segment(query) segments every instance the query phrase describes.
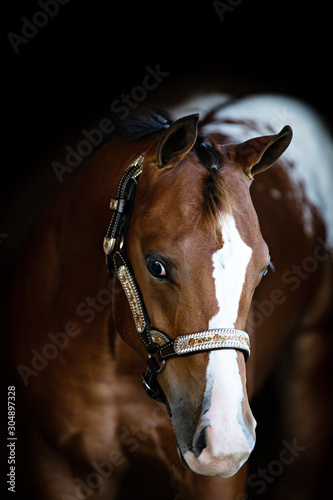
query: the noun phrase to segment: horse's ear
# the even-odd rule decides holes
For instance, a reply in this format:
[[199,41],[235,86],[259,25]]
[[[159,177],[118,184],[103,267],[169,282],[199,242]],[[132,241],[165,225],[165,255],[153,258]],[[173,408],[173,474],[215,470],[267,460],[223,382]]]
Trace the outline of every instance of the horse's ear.
[[197,127],[199,118],[199,114],[194,114],[179,119],[172,124],[164,133],[159,142],[157,149],[157,160],[160,168],[164,167],[172,162],[175,163],[180,161],[183,156],[188,153],[196,141],[197,135]]
[[290,126],[286,126],[276,135],[263,136],[252,139],[236,146],[236,160],[241,166],[245,173],[252,179],[254,175],[267,169],[278,159],[290,144],[292,137],[292,130]]

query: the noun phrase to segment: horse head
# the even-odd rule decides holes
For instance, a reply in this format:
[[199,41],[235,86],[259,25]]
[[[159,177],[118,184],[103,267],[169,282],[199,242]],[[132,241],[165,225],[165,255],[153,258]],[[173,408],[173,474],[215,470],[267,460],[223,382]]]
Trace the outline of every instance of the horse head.
[[[290,127],[284,127],[279,134],[253,138],[241,144],[219,144],[216,140],[198,135],[198,115],[191,115],[175,121],[145,153],[131,221],[125,243],[126,251],[148,312],[151,325],[168,334],[171,339],[194,332],[226,328],[244,330],[253,294],[270,265],[269,250],[262,236],[249,190],[253,177],[271,166],[288,146],[292,135]],[[223,477],[229,477],[236,473],[249,456],[254,446],[256,422],[250,409],[246,387],[246,367],[243,352],[233,348],[207,351],[169,359],[158,378],[169,407],[180,456],[184,465],[199,474]],[[117,329],[127,343],[146,357],[147,353],[129,318],[122,311],[129,311],[122,294],[118,294],[115,304]]]

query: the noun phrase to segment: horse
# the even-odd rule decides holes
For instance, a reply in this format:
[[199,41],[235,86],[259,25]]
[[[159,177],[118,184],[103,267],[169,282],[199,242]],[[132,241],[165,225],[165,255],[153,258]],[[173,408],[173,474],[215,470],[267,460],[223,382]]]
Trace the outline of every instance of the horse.
[[[121,122],[121,132],[106,143],[62,183],[50,198],[23,250],[12,289],[12,354],[29,427],[29,465],[36,498],[46,500],[153,498],[248,500],[247,490],[259,494],[283,472],[286,483],[276,481],[276,497],[310,499],[329,451],[331,398],[327,375],[332,347],[331,323],[332,261],[333,236],[332,177],[333,144],[326,126],[312,109],[292,98],[273,95],[254,95],[235,100],[229,96],[206,94],[165,110],[142,109]],[[280,379],[283,448],[274,466],[249,474],[249,456],[255,448],[257,420],[260,429],[261,415],[254,417],[250,404],[282,357],[284,361]]]

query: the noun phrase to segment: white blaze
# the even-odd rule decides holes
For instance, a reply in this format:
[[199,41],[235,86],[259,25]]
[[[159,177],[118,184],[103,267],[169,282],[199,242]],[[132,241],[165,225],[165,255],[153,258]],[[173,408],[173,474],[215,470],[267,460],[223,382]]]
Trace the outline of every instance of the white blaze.
[[[244,398],[244,394],[242,382],[238,367],[236,350],[230,349],[210,351],[206,377],[207,381],[204,402],[208,409],[203,418],[209,426],[207,430],[207,446],[200,455],[200,461],[211,474],[219,474],[222,460],[225,464],[224,469],[224,477],[234,474],[247,458],[254,444],[254,438],[250,436],[243,420],[242,411],[242,402]],[[230,215],[225,215],[221,221],[222,227],[223,247],[213,255],[214,270],[213,274],[219,310],[209,323],[209,329],[234,327],[237,318],[239,306],[246,275],[246,270],[252,256],[252,249],[244,243],[236,227],[234,218]],[[188,457],[189,462],[193,461]],[[255,422],[253,418],[253,426]]]
[[213,276],[215,283],[216,296],[219,307],[218,313],[209,321],[209,329],[220,328],[233,328],[237,319],[239,304],[246,276],[246,270],[252,254],[252,249],[244,243],[236,227],[235,221],[233,216],[226,214],[221,221],[222,227],[223,247],[213,254],[213,263],[214,269]]

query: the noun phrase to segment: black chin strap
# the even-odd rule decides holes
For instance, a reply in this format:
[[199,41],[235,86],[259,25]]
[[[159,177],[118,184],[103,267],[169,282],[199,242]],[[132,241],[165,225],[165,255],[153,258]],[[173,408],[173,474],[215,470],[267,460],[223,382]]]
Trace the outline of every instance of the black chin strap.
[[145,372],[142,376],[142,383],[148,395],[152,398],[169,405],[157,380],[157,375],[164,370],[166,361],[170,358],[221,349],[237,349],[243,351],[246,361],[250,353],[250,344],[248,334],[243,331],[232,328],[226,328],[209,330],[178,336],[172,339],[167,333],[151,327],[148,314],[146,310],[141,292],[123,246],[133,209],[137,180],[142,171],[144,155],[140,155],[130,165],[122,177],[117,190],[117,198],[111,199],[110,208],[113,212],[109,226],[103,245],[110,274],[116,273],[126,295],[137,331],[147,351],[148,357]]

